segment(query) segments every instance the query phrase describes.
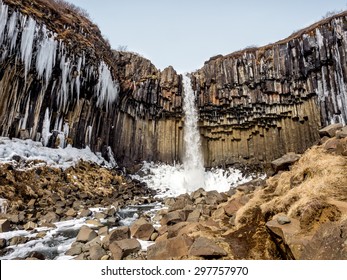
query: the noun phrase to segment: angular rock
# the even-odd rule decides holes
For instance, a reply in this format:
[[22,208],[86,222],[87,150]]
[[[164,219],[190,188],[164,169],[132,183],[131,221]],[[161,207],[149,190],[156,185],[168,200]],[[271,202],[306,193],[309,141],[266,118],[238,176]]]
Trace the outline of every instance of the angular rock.
[[76,255],[80,255],[82,252],[83,243],[77,242],[76,242],[72,244],[71,248],[66,251],[65,254],[66,255],[72,256]]
[[90,247],[89,252],[89,258],[92,260],[101,260],[102,257],[106,255],[106,251],[99,245],[94,245]]
[[107,226],[103,226],[105,227],[101,227],[98,231],[98,234],[99,236],[103,235],[104,236],[108,235],[108,230],[109,230]]
[[154,232],[151,236],[150,240],[153,241],[154,241],[158,238],[159,234],[156,232]]
[[198,222],[201,214],[201,210],[199,209],[195,209],[195,210],[188,214],[187,220],[185,221],[190,222]]
[[20,244],[24,244],[29,241],[28,237],[20,236],[16,236],[10,239],[10,246],[12,246]]
[[227,216],[231,217],[235,216],[236,212],[243,206],[247,203],[246,202],[242,197],[239,197],[232,199],[229,201],[227,203],[224,207],[224,210]]
[[331,138],[334,137],[335,137],[337,131],[343,127],[344,126],[340,123],[335,123],[337,124],[332,124],[323,128],[319,130],[319,133],[321,137],[327,136]]
[[182,222],[175,224],[171,226],[168,226],[167,230],[168,234],[167,238],[172,238],[177,236],[180,230],[189,224],[188,222]]
[[163,225],[170,225],[185,221],[186,219],[186,212],[184,211],[177,210],[175,211],[167,213],[169,214],[164,215],[160,222],[162,226]]
[[114,242],[115,241],[117,241],[130,238],[130,231],[129,227],[125,226],[121,226],[123,227],[119,227],[111,231],[102,241],[103,247],[106,249],[108,249],[110,244]]
[[59,221],[59,217],[56,213],[52,212],[48,212],[47,214],[42,217],[41,217],[40,221],[43,223],[54,223]]
[[339,223],[328,222],[319,226],[316,232],[310,241],[306,243],[304,248],[300,256],[300,259],[309,260],[347,260],[347,220]]
[[31,222],[29,222],[24,225],[24,229],[27,230],[32,230],[38,227],[39,226],[35,223],[30,221]]
[[92,211],[91,211],[88,209],[85,209],[81,210],[81,211],[79,215],[81,217],[88,217],[92,215]]
[[300,159],[301,155],[293,153],[288,153],[286,154],[280,158],[277,159],[271,162],[272,167],[275,173],[282,171],[288,170],[289,166],[290,166],[294,163]]
[[69,217],[73,217],[77,216],[77,212],[72,208],[71,208],[64,214]]
[[100,228],[104,226],[104,225],[97,220],[93,220],[95,219],[91,220],[87,220],[86,223],[87,224],[91,227],[94,228]]
[[152,224],[143,219],[139,219],[132,224],[130,228],[131,236],[142,240],[150,240],[151,236],[154,232],[155,230]]
[[132,253],[137,252],[141,249],[141,245],[138,240],[134,239],[122,239],[124,240],[116,241],[112,242],[109,246],[109,248],[112,254],[113,259],[116,260],[120,260],[125,257]]
[[213,240],[203,237],[198,237],[194,242],[191,247],[189,253],[189,255],[193,256],[214,257],[219,257],[226,256],[227,252],[222,248],[217,245]]
[[149,246],[147,250],[147,258],[150,260],[164,260],[177,259],[188,255],[189,249],[193,242],[191,238],[187,236],[180,236],[169,239],[158,241],[153,245]]
[[347,137],[347,126],[344,127],[339,131],[336,132],[336,138],[340,139],[345,138]]
[[224,219],[226,214],[224,209],[225,208],[221,207],[217,209],[212,213],[212,218],[216,220],[220,220]]
[[107,216],[105,213],[99,212],[94,214],[96,215],[94,217],[99,220],[105,219]]
[[92,229],[87,226],[82,226],[76,238],[76,242],[86,243],[92,240],[96,237],[97,237],[97,233]]
[[324,145],[324,150],[325,148],[328,152],[333,153],[340,155],[346,156],[347,154],[347,142],[345,139],[341,139],[333,138],[331,139],[329,139]]
[[7,240],[2,238],[0,240],[0,250],[5,248],[7,245]]
[[5,219],[1,219],[0,222],[0,232],[6,232],[10,231],[10,224],[9,220]]

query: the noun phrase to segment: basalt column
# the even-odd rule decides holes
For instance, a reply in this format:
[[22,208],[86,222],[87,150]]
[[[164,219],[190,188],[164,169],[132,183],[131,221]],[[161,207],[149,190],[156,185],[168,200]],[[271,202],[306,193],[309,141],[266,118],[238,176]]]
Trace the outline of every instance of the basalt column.
[[248,49],[225,56],[217,56],[212,58],[199,70],[194,73],[195,79],[195,87],[199,95],[200,125],[200,131],[203,137],[203,145],[205,161],[205,165],[211,166],[245,162],[255,163],[268,162],[288,152],[301,153],[319,139],[318,129],[322,126],[337,122],[347,123],[347,95],[346,91],[347,69],[347,25],[346,12],[333,18],[327,19],[295,34],[287,39],[265,47]]

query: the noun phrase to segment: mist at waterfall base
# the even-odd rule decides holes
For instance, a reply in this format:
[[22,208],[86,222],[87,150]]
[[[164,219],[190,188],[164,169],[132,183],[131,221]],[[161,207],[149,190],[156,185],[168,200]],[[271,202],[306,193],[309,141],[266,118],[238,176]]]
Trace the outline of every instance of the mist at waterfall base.
[[196,106],[195,94],[191,86],[191,81],[188,75],[182,75],[183,95],[184,127],[184,152],[183,164],[176,164],[172,165],[149,163],[145,162],[139,173],[132,177],[144,182],[150,187],[156,190],[160,196],[177,196],[186,193],[190,193],[200,188],[210,191],[215,190],[219,192],[224,192],[241,183],[245,183],[253,178],[250,176],[244,177],[240,170],[230,168],[226,169],[214,168],[205,171],[203,164],[204,161],[201,149],[201,141],[198,126],[198,114]]

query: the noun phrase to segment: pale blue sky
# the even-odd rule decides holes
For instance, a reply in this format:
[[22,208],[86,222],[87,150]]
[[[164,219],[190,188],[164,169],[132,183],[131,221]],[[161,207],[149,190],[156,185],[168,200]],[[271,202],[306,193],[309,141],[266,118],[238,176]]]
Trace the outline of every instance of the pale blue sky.
[[328,11],[341,10],[347,10],[347,0],[258,0],[167,0],[66,0],[88,11],[92,20],[98,25],[105,37],[109,39],[112,47],[116,49],[119,45],[126,46],[128,50],[136,52],[151,60],[159,69],[163,69],[167,66],[171,65],[180,73],[194,70],[200,68],[209,57],[219,54],[227,54],[251,45],[263,45],[280,40],[288,36],[294,31],[305,27],[321,19]]

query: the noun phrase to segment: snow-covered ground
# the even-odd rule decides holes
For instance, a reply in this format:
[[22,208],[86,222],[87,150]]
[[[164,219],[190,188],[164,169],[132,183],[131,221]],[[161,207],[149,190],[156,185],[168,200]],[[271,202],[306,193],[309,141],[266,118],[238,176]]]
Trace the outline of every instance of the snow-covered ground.
[[4,137],[0,137],[0,163],[14,162],[15,164],[17,156],[26,161],[42,161],[35,164],[35,166],[42,165],[48,165],[54,167],[65,169],[75,165],[80,160],[93,162],[103,166],[111,168],[115,166],[115,160],[113,159],[108,163],[100,154],[96,154],[91,151],[89,147],[82,149],[73,148],[70,144],[65,148],[58,148],[54,149],[43,146],[41,142],[37,142],[30,140],[11,139]]

